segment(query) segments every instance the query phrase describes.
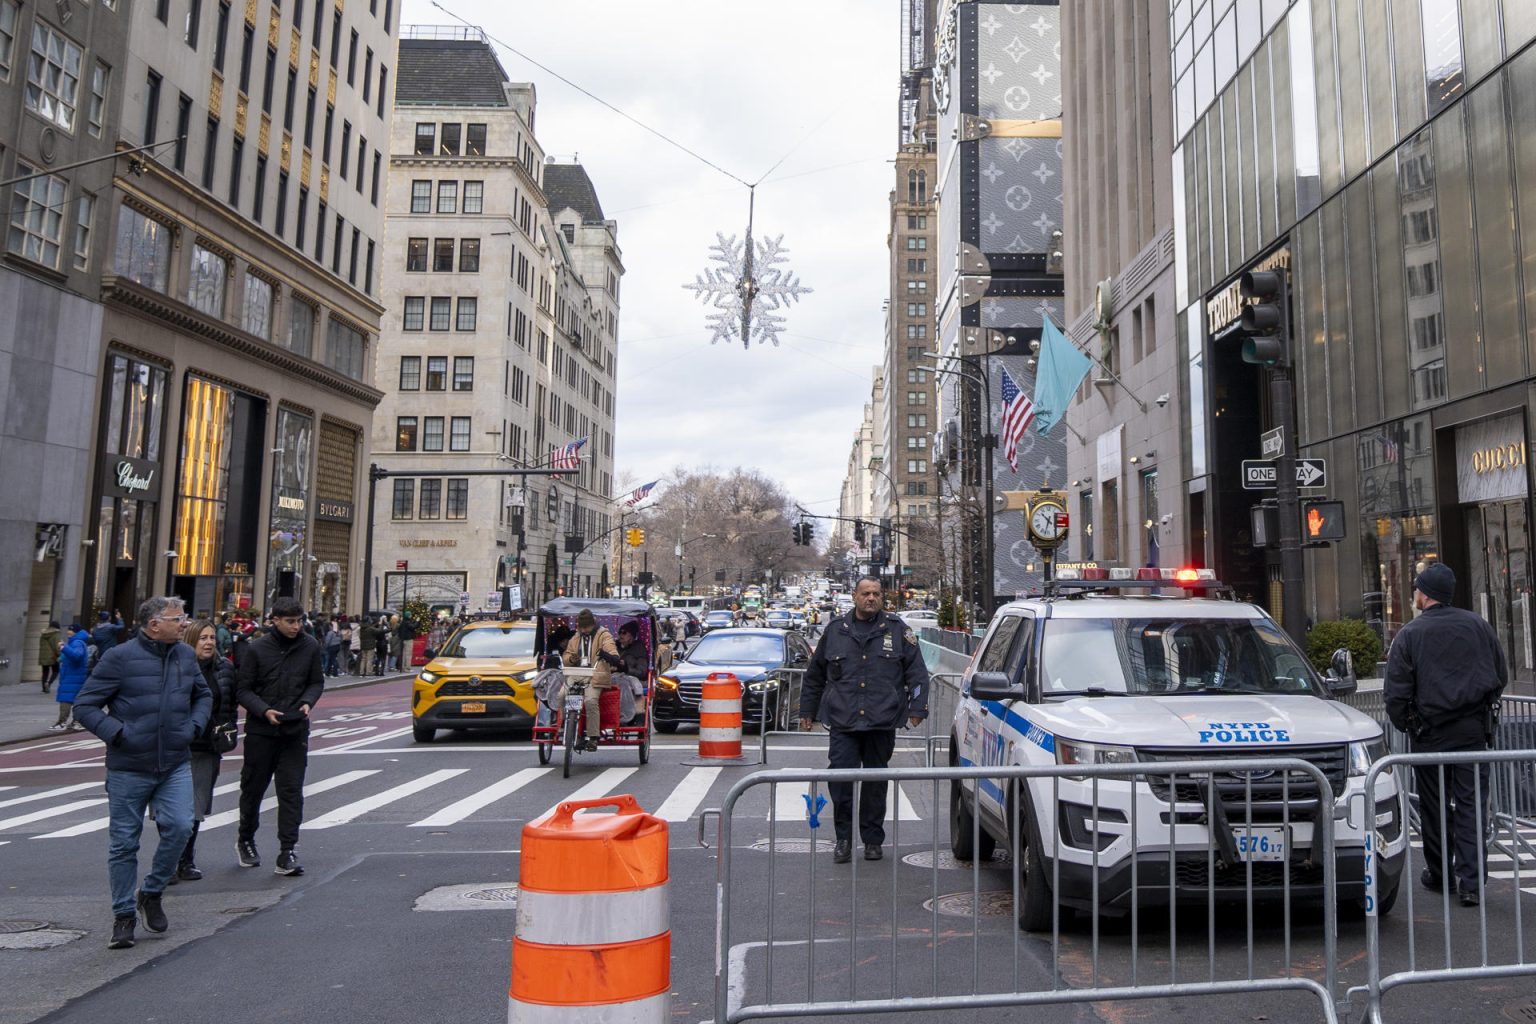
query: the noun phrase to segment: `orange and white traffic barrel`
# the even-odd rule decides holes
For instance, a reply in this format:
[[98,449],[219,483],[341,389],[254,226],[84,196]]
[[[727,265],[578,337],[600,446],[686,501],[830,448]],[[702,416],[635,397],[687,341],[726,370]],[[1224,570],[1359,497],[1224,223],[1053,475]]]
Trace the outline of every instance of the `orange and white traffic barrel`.
[[[670,940],[668,886],[668,828],[665,821],[643,812],[632,795],[561,803],[550,815],[527,824],[523,829],[516,929],[513,944],[509,998],[509,1024],[662,1024],[670,1019]],[[577,815],[577,810],[615,806],[618,813]]]
[[742,754],[742,686],[737,677],[730,673],[712,673],[704,680],[700,707],[699,756],[717,758],[740,758]]

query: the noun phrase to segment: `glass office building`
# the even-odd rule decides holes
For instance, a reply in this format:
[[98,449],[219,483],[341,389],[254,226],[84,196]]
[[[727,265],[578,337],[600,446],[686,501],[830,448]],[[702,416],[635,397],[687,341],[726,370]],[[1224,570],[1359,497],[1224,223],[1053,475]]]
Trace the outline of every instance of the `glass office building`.
[[1252,547],[1250,507],[1264,494],[1243,489],[1241,461],[1260,458],[1259,434],[1277,423],[1263,369],[1243,363],[1235,329],[1243,305],[1235,283],[1243,271],[1262,267],[1288,270],[1291,290],[1298,454],[1327,460],[1324,485],[1302,495],[1344,500],[1350,515],[1347,539],[1307,551],[1307,605],[1310,618],[1364,617],[1388,640],[1411,615],[1411,579],[1422,561],[1441,558],[1460,579],[1456,603],[1484,614],[1504,639],[1513,667],[1529,679],[1533,670],[1529,467],[1525,451],[1536,393],[1536,3],[1514,0],[1177,0],[1169,10],[1174,78],[1176,265],[1181,344],[1188,361],[1187,510],[1192,543],[1226,579],[1279,613],[1278,569],[1274,553]]

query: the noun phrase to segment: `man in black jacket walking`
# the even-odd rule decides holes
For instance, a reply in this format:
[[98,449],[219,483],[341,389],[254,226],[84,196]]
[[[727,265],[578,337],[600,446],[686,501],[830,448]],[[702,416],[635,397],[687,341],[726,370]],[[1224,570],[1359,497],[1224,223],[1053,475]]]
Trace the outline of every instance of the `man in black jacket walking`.
[[[808,731],[817,716],[829,729],[829,768],[886,768],[895,746],[895,730],[904,723],[915,726],[926,718],[929,677],[915,637],[901,620],[882,611],[883,585],[877,577],[866,577],[858,581],[851,613],[831,621],[819,641],[802,685],[800,727]],[[883,857],[884,821],[889,783],[863,782],[860,790],[859,831],[866,861]],[[833,800],[835,833],[834,863],[851,861],[853,786],[845,782],[829,785]]]
[[275,776],[280,850],[274,873],[295,876],[303,873],[295,851],[301,821],[310,713],[323,692],[322,653],[319,644],[303,630],[303,607],[293,598],[278,598],[271,611],[272,631],[251,640],[237,667],[236,691],[238,703],[247,709],[243,767],[241,774],[237,851],[241,867],[257,867],[261,862],[255,843],[261,801]]
[[[1387,712],[1393,724],[1411,737],[1414,753],[1486,750],[1492,737],[1491,706],[1497,703],[1509,679],[1506,655],[1490,623],[1472,612],[1450,606],[1457,581],[1452,570],[1441,563],[1431,563],[1414,580],[1414,606],[1423,613],[1400,630],[1391,647],[1384,686]],[[1443,891],[1447,873],[1452,873],[1459,898],[1463,906],[1477,906],[1484,879],[1482,827],[1487,823],[1489,765],[1460,764],[1416,767],[1425,868],[1420,882],[1433,891]],[[1449,825],[1450,849],[1445,849],[1443,830]]]

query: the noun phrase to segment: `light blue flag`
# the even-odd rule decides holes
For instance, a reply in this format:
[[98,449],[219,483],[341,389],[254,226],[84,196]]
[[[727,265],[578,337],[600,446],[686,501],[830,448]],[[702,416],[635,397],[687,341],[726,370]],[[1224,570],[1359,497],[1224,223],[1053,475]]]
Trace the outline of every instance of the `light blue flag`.
[[1043,323],[1034,397],[1035,422],[1038,433],[1044,437],[1064,417],[1069,403],[1082,381],[1093,365],[1092,360],[1071,343],[1047,316]]

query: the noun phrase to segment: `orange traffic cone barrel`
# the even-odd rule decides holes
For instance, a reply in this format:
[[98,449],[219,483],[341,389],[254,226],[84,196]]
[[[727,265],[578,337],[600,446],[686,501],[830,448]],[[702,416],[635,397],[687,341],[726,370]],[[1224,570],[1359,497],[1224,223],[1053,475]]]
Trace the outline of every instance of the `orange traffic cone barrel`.
[[699,757],[740,758],[742,754],[742,686],[737,677],[730,673],[710,673],[703,683],[700,707]]
[[[654,1024],[670,1019],[670,942],[668,886],[668,829],[665,821],[643,812],[632,795],[560,803],[552,814],[527,824],[523,829],[516,929],[513,941],[509,1003],[509,1024]],[[579,809],[614,806],[618,813],[577,815]]]

